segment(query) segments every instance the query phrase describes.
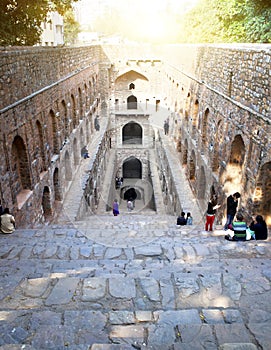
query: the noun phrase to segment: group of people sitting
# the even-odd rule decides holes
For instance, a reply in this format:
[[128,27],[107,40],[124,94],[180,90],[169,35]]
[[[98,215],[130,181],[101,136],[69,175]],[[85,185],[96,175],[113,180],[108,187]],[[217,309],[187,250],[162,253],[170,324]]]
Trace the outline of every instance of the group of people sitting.
[[[241,212],[237,212],[238,200],[241,196],[239,192],[234,193],[234,194],[227,197],[227,219],[223,229],[228,232],[225,236],[225,239],[232,241],[262,240],[266,240],[268,237],[268,230],[267,225],[262,215],[258,215],[253,218],[251,223],[247,225]],[[213,195],[209,200],[206,212],[205,231],[213,231],[213,227],[216,215],[216,211],[220,206],[217,202],[217,196]],[[177,225],[192,225],[193,220],[189,211],[185,217],[185,212],[182,212],[180,216],[178,216],[177,221]]]
[[1,205],[0,206],[0,233],[5,234],[9,234],[14,232],[15,230],[15,219],[14,219],[13,215],[10,214],[9,208],[5,208],[4,211]]
[[177,225],[182,225],[180,226],[187,225],[192,225],[193,223],[193,219],[190,212],[189,211],[186,215],[185,212],[181,212],[181,215],[177,217]]
[[268,236],[268,232],[267,225],[262,215],[257,215],[252,221],[248,227],[246,223],[242,214],[239,211],[236,215],[236,220],[231,223],[227,228],[231,231],[225,235],[225,239],[235,241],[258,240],[266,240]]

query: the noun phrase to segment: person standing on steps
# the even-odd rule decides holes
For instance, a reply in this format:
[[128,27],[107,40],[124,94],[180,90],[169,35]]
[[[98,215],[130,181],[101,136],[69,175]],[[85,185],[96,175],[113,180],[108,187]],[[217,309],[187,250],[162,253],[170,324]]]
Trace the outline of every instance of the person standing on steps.
[[113,203],[113,214],[114,216],[118,216],[119,214],[119,204],[117,199],[115,199]]
[[237,211],[238,204],[238,200],[241,196],[239,192],[234,193],[234,194],[227,197],[227,219],[226,223],[224,227],[224,230],[227,230],[232,223],[235,215]]
[[217,209],[221,206],[217,204],[217,198],[214,194],[209,201],[208,204],[206,214],[205,232],[206,231],[213,231],[213,226],[215,218],[216,210]]

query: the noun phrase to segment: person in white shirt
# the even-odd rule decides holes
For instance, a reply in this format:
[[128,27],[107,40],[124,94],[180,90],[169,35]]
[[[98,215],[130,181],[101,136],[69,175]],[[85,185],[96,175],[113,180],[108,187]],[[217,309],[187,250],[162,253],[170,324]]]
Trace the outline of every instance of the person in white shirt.
[[0,228],[0,232],[5,234],[9,234],[14,232],[15,230],[15,221],[14,217],[10,214],[9,209],[10,208],[5,208],[2,215],[0,217],[1,223]]

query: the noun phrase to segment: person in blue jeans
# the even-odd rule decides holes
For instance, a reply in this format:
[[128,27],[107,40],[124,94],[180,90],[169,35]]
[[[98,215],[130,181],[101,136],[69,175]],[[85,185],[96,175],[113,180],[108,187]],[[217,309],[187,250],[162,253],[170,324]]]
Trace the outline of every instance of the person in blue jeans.
[[232,223],[235,215],[237,211],[238,204],[238,200],[241,196],[239,192],[234,193],[234,194],[227,197],[227,219],[226,223],[224,227],[224,230],[227,230]]

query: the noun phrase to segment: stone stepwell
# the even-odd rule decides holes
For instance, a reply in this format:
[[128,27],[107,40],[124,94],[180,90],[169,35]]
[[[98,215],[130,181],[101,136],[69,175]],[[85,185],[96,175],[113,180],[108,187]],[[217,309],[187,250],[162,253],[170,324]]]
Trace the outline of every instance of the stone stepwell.
[[218,226],[214,232],[204,232],[202,222],[192,226],[176,227],[174,216],[160,215],[144,215],[130,213],[115,217],[111,214],[90,216],[86,221],[67,226],[59,225],[50,225],[34,229],[17,230],[11,235],[1,235],[0,260],[0,350],[26,350],[111,350],[115,349],[190,350],[231,349],[260,350],[271,350],[270,328],[271,324],[271,241],[228,242],[224,238],[225,232]]

